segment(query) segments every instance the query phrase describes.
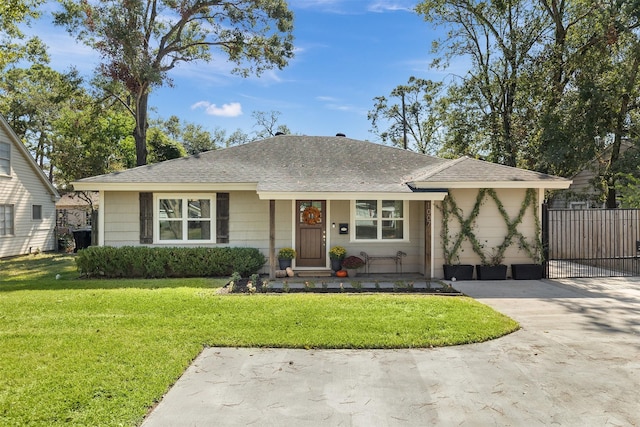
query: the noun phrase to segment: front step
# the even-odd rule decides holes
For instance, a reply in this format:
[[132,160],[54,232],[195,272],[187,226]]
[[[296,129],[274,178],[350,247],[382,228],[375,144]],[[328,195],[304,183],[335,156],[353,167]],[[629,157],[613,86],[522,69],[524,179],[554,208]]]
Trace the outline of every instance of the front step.
[[300,271],[296,272],[296,276],[301,278],[308,277],[331,277],[332,275],[332,271],[330,270],[306,270],[304,271]]

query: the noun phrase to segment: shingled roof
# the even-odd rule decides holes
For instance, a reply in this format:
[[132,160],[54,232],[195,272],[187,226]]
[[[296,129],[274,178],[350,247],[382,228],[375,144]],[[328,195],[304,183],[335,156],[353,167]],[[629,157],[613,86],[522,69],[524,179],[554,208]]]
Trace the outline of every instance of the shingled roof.
[[119,172],[82,179],[74,183],[76,189],[108,189],[127,188],[132,190],[160,184],[250,184],[259,192],[279,193],[330,192],[335,193],[372,192],[395,193],[411,193],[420,188],[428,188],[437,183],[443,190],[449,187],[443,183],[474,181],[479,188],[482,181],[489,182],[499,177],[506,180],[534,182],[567,181],[560,178],[465,158],[454,160],[448,160],[382,145],[343,137],[320,137],[289,135],[282,135],[238,146],[207,152],[192,156],[139,167]]
[[527,187],[540,188],[565,188],[571,183],[567,179],[542,173],[498,164],[470,158],[465,156],[448,162],[436,168],[423,170],[414,177],[411,184],[416,188],[439,188],[443,186],[447,188],[475,188],[480,182],[484,187],[501,188]]

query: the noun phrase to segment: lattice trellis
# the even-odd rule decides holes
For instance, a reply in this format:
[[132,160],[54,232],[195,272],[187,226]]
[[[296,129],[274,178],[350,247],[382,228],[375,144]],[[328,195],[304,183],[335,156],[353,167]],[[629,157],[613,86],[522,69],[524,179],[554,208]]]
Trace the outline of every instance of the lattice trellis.
[[[443,223],[441,235],[445,262],[452,265],[458,258],[461,247],[465,240],[469,241],[473,250],[480,258],[482,264],[494,265],[502,262],[506,250],[516,241],[521,249],[536,263],[541,262],[540,221],[537,208],[538,203],[536,190],[531,188],[527,190],[518,214],[512,219],[497,195],[494,189],[483,188],[479,190],[473,207],[465,219],[463,210],[457,205],[454,197],[450,194],[442,201],[442,219]],[[493,253],[489,256],[483,251],[484,247],[479,241],[474,230],[475,222],[486,199],[490,199],[494,201],[507,227],[507,233],[501,244],[493,249]],[[531,243],[517,228],[522,222],[528,208],[532,209],[535,225],[535,237]],[[460,225],[460,231],[453,240],[449,233],[449,220],[456,219]]]

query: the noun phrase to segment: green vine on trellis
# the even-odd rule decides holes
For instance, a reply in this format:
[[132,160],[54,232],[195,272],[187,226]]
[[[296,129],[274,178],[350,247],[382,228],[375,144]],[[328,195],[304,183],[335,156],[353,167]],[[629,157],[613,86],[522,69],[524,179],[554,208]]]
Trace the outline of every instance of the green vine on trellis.
[[[458,259],[462,244],[466,239],[470,242],[473,250],[480,258],[482,265],[496,265],[502,263],[506,251],[516,239],[520,248],[536,263],[540,263],[542,259],[541,254],[542,243],[540,239],[540,221],[537,209],[537,193],[535,189],[528,188],[517,216],[512,220],[494,189],[479,189],[473,208],[466,219],[462,210],[457,204],[453,196],[449,194],[443,201],[441,207],[443,225],[441,233],[444,258],[446,264],[452,264]],[[495,203],[507,226],[507,234],[501,244],[494,248],[492,253],[489,257],[484,251],[484,246],[478,240],[474,231],[475,222],[486,197],[491,198]],[[528,207],[532,207],[535,224],[535,237],[531,243],[517,228],[521,224]],[[461,226],[460,231],[453,240],[449,234],[449,222],[452,216],[456,218]]]

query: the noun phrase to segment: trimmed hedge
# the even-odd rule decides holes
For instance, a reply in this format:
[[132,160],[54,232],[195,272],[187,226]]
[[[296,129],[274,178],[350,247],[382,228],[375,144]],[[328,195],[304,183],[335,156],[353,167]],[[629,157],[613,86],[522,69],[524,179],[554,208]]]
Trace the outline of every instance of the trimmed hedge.
[[266,258],[258,249],[237,247],[207,248],[202,247],[192,248],[164,247],[113,247],[107,246],[99,247],[91,246],[78,252],[76,258],[76,264],[81,274],[89,276],[140,278],[186,277],[220,277],[229,276],[235,272],[247,277],[258,272],[266,262]]

